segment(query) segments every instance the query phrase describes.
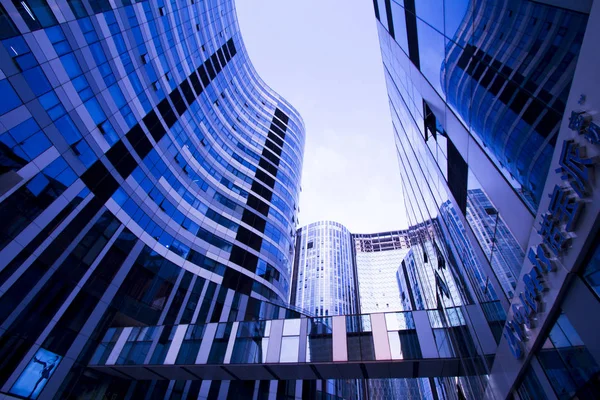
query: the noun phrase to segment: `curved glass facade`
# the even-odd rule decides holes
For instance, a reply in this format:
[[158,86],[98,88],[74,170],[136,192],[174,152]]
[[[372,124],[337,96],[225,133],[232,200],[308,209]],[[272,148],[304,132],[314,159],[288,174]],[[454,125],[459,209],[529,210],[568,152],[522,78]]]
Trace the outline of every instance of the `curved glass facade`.
[[[283,306],[289,297],[295,225],[304,145],[304,125],[297,111],[262,81],[250,63],[239,32],[233,1],[83,1],[61,2],[3,0],[0,9],[0,153],[0,215],[3,220],[0,238],[0,392],[21,395],[29,389],[45,397],[70,398],[76,393],[87,398],[139,398],[138,393],[152,392],[156,399],[176,393],[227,393],[228,384],[189,381],[118,383],[84,371],[91,355],[87,343],[98,342],[109,327],[203,323],[284,317],[298,314]],[[45,356],[58,360],[42,384],[28,388],[28,373],[37,369]],[[166,332],[148,345],[161,347]],[[148,348],[139,348],[137,358],[148,354]]]
[[[404,307],[437,309],[428,313],[439,354],[457,354],[465,371],[471,368],[472,355],[491,351],[497,355],[480,376],[462,377],[444,388],[456,398],[596,398],[600,355],[596,350],[599,319],[590,317],[598,309],[596,269],[598,197],[587,174],[597,168],[598,145],[596,107],[599,84],[597,50],[599,2],[504,0],[374,0],[374,5],[409,224],[410,250],[397,274]],[[576,214],[549,233],[546,220],[565,212],[557,204],[557,194],[574,190],[578,196],[565,201],[586,209],[586,216],[578,220]],[[583,176],[563,173],[571,157],[569,148],[575,148]],[[545,267],[550,272],[536,281],[540,285],[532,289],[532,277]],[[563,248],[554,247],[557,236],[569,241]],[[446,334],[436,329],[445,326],[452,327]]]
[[[467,1],[468,8],[460,25],[454,34],[448,28],[458,21],[447,21],[453,17],[447,15],[445,35],[447,36],[445,61],[441,65],[441,83],[446,100],[468,125],[470,129],[489,151],[501,168],[520,184],[524,198],[536,209],[541,197],[574,73],[587,22],[586,14],[532,2],[514,0],[498,1]],[[416,14],[424,20],[419,24],[426,30],[435,29],[434,16],[428,9]]]
[[358,290],[353,249],[354,245],[351,233],[341,224],[331,221],[318,221],[297,230],[296,257],[294,276],[294,287],[291,303],[317,316],[344,315],[355,314],[359,312],[358,303]]

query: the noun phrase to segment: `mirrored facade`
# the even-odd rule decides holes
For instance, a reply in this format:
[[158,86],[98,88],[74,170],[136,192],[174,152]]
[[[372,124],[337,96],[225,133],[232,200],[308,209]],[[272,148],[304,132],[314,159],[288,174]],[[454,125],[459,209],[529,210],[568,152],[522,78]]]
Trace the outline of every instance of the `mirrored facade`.
[[406,310],[402,306],[398,283],[396,275],[398,269],[409,250],[408,236],[406,231],[397,231],[371,234],[353,234],[353,238],[356,252],[356,261],[360,300],[360,312],[365,313]]
[[[251,65],[240,35],[233,1],[21,1],[1,0],[0,9],[0,212],[3,222],[0,238],[0,395],[63,399],[224,398],[230,393],[246,393],[248,397],[293,392],[315,395],[325,387],[319,382],[276,381],[250,382],[175,377],[166,381],[132,379],[124,374],[114,378],[88,369],[98,343],[115,331],[133,326],[126,359],[157,361],[165,358],[172,331],[150,328],[156,325],[225,323],[216,333],[220,346],[230,333],[229,322],[300,316],[288,304],[293,256],[293,245],[304,145],[304,124],[296,110],[263,82]],[[186,335],[186,345],[192,350],[202,335],[200,327]],[[215,362],[225,355],[225,349],[219,346],[208,357]],[[188,362],[191,352],[174,361]]]
[[[457,398],[598,398],[597,372],[599,356],[593,349],[600,320],[589,313],[599,307],[596,281],[598,216],[596,178],[591,178],[599,152],[596,117],[599,85],[594,47],[600,32],[592,22],[600,16],[600,4],[593,2],[506,0],[494,1],[402,0],[373,0],[409,224],[410,250],[397,273],[403,307],[428,309],[433,326],[453,327],[464,318],[467,329],[457,327],[434,335],[439,353],[457,354],[469,369],[471,356],[495,347],[495,362],[487,364],[485,373],[456,379],[446,390]],[[460,343],[471,334],[474,348]],[[570,201],[575,212],[560,209]],[[567,172],[569,163],[580,172]]]
[[357,279],[353,246],[352,236],[348,229],[339,223],[331,221],[319,221],[297,229],[295,260],[291,304],[301,308],[316,316],[345,315],[358,313],[358,296]]

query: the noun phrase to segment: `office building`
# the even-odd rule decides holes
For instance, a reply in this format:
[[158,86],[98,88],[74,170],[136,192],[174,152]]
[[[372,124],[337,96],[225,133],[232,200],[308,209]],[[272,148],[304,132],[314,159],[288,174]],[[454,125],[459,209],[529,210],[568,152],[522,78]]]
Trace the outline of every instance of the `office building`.
[[407,231],[395,231],[370,234],[353,234],[356,256],[356,261],[361,313],[371,313],[389,311],[404,311],[400,301],[401,298],[396,273],[409,248]]
[[292,283],[291,304],[301,308],[316,316],[343,315],[359,314],[356,270],[352,237],[348,229],[339,223],[331,221],[319,221],[297,229],[295,261]]
[[[484,354],[496,353],[475,373],[456,379],[453,393],[460,398],[530,399],[597,398],[599,394],[597,376],[600,369],[597,334],[600,325],[598,287],[598,181],[595,172],[600,151],[598,109],[600,105],[597,48],[600,1],[583,2],[510,0],[451,1],[447,0],[373,0],[408,217],[411,227],[420,227],[419,246],[412,245],[405,264],[425,252],[453,276],[460,302],[455,306],[441,295],[450,289],[447,277],[440,274],[437,307],[439,314],[433,326],[453,326],[445,332],[464,368]],[[468,334],[473,338],[474,347],[459,344]],[[446,351],[435,332],[440,354]],[[411,301],[419,303],[415,292]]]
[[[222,322],[227,328],[216,333],[215,343],[230,333],[232,322],[300,316],[288,307],[295,226],[304,144],[304,122],[295,110],[263,82],[252,67],[241,38],[232,0],[210,1],[2,1],[0,6],[0,215],[3,222],[0,245],[0,393],[2,398],[125,399],[260,397],[293,392],[315,393],[314,382],[244,381],[193,376],[139,380],[123,374],[110,375],[86,367],[98,354],[95,347],[115,331],[126,332],[132,340],[119,360],[129,364],[147,359],[153,363],[172,360],[164,345],[177,333],[173,326]],[[226,354],[223,347],[210,356],[215,361]],[[190,328],[185,337],[197,338],[198,332]],[[190,352],[183,352],[177,362],[188,359]]]

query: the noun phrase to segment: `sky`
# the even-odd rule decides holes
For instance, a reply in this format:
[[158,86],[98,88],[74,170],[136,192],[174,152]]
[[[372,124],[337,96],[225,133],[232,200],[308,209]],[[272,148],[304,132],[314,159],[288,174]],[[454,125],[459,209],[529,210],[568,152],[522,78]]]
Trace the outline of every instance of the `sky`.
[[306,135],[299,219],[300,226],[321,220],[333,220],[345,225],[352,233],[368,233],[407,228],[403,198],[376,26],[372,2],[361,0],[235,0],[242,37],[252,62],[258,73],[269,86],[292,104],[302,116],[305,123]]

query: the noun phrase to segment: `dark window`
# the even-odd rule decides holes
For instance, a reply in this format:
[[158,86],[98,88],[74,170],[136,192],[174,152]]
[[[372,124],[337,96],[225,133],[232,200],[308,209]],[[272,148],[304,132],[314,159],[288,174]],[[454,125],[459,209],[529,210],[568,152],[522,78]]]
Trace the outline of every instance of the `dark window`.
[[458,150],[450,140],[448,140],[448,185],[455,199],[460,210],[466,215],[467,196],[468,166],[461,155]]
[[[184,80],[180,85],[180,88],[188,104],[190,104],[190,105],[195,101],[196,97],[193,92],[191,88],[190,84],[188,80]],[[196,74],[192,73],[190,76],[190,78]]]
[[188,107],[183,100],[183,99],[180,92],[176,89],[174,89],[170,94],[169,96],[179,115],[181,115],[186,111]]
[[137,124],[126,134],[126,138],[127,138],[134,149],[142,160],[152,149],[152,144],[148,139],[145,133],[139,124]]
[[158,104],[157,108],[169,128],[173,126],[176,122],[177,118],[171,106],[166,98],[165,98]]
[[4,39],[9,38],[15,36],[19,34],[19,32],[13,22],[9,15],[0,3],[0,39]]
[[166,131],[162,124],[159,120],[155,112],[152,109],[143,119],[143,121],[150,132],[155,141],[159,142],[162,137],[166,134]]
[[107,157],[123,178],[127,178],[133,171],[137,165],[135,160],[130,153],[121,140],[119,140],[106,153]]

